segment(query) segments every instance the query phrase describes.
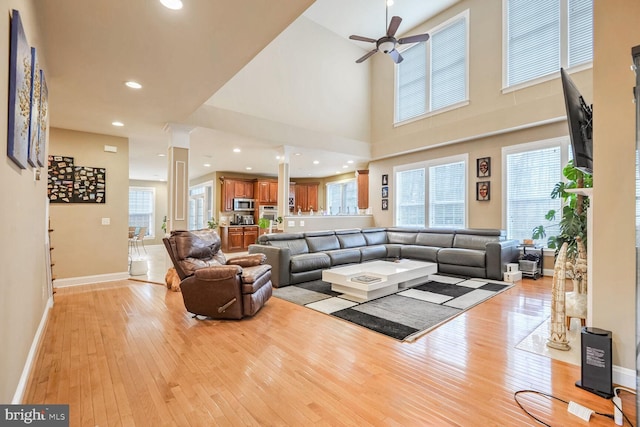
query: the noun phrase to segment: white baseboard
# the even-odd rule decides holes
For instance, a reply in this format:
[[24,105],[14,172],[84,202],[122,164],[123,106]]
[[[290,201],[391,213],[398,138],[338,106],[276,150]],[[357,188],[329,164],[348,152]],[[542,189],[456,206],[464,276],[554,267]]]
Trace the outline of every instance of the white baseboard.
[[612,368],[612,377],[613,383],[635,390],[636,388],[636,371],[631,369],[621,367],[614,365]]
[[128,272],[119,272],[117,273],[113,273],[98,275],[69,278],[57,279],[53,280],[54,287],[65,287],[82,285],[105,282],[112,281],[122,280],[126,280],[130,277]]
[[21,404],[25,393],[32,367],[35,361],[42,336],[43,336],[50,312],[50,310],[53,306],[53,296],[50,296],[47,303],[39,325],[31,345],[20,379],[12,400],[11,404]]

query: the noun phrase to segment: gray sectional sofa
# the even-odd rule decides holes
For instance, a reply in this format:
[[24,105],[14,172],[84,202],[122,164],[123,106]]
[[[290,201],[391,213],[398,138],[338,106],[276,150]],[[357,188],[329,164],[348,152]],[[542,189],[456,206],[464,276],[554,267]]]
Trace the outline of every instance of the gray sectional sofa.
[[449,229],[405,228],[392,227],[319,231],[300,233],[277,233],[260,235],[256,244],[249,246],[249,253],[264,253],[267,257],[267,263],[272,266],[272,282],[275,287],[282,287],[321,278],[324,269],[345,265],[383,259],[405,258],[438,263],[438,272],[465,276],[501,280],[507,263],[515,262],[519,259],[518,240],[505,240],[506,233],[502,230],[492,229]]

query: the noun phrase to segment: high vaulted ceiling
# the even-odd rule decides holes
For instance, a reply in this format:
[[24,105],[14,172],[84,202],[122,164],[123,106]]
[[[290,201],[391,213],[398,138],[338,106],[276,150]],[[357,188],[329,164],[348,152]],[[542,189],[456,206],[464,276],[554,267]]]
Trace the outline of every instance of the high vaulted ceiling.
[[[51,126],[130,138],[130,179],[166,180],[166,158],[157,155],[166,153],[170,138],[166,125],[190,126],[190,177],[194,178],[216,170],[246,172],[269,175],[277,175],[277,154],[291,155],[291,177],[322,176],[351,170],[369,161],[369,83],[370,63],[355,64],[355,60],[374,46],[348,40],[349,33],[378,39],[385,31],[385,0],[279,0],[224,1],[218,0],[183,0],[184,8],[178,11],[166,9],[158,0],[57,0],[34,2],[41,35],[39,55],[44,55],[51,110]],[[396,0],[388,15],[400,15],[404,20],[397,35],[410,34],[411,29],[459,0]],[[123,83],[133,79],[144,86],[139,90],[128,89]],[[125,123],[121,128],[112,127],[113,120]],[[230,152],[235,146],[243,150],[238,156]]]

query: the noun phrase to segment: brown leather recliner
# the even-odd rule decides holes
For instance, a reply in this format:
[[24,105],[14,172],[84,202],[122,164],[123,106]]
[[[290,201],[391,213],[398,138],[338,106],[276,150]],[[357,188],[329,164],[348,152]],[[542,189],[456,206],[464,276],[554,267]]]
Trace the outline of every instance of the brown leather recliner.
[[254,316],[272,295],[271,266],[264,263],[267,257],[262,254],[254,254],[226,259],[220,248],[220,238],[214,230],[206,229],[193,231],[172,231],[170,236],[162,239],[181,281],[180,286],[186,309],[195,315],[200,315],[218,319],[240,319],[246,316]]

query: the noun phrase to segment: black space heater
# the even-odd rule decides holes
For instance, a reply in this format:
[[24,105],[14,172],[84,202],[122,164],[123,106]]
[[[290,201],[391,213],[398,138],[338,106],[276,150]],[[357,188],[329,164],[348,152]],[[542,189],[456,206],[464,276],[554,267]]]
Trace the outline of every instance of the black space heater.
[[592,327],[583,327],[581,331],[581,380],[575,382],[577,386],[604,398],[608,399],[613,397],[612,372],[612,332]]

